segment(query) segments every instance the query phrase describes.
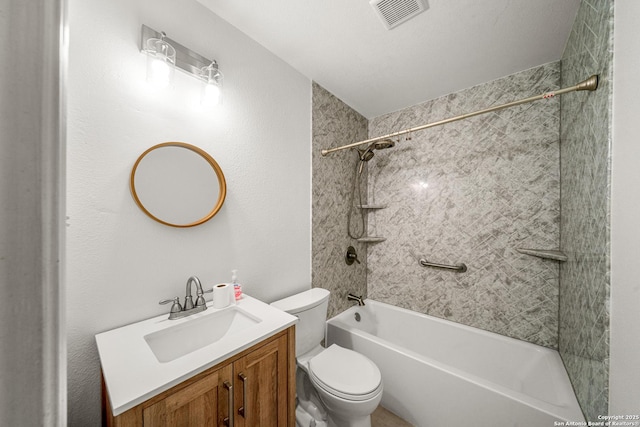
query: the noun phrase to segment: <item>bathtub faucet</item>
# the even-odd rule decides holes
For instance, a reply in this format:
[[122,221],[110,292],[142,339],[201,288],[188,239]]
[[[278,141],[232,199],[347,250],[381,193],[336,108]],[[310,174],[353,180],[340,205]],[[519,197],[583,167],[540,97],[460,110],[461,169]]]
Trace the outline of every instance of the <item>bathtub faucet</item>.
[[350,293],[347,295],[347,299],[350,301],[355,301],[357,302],[359,306],[364,306],[365,304],[362,296],[357,296]]

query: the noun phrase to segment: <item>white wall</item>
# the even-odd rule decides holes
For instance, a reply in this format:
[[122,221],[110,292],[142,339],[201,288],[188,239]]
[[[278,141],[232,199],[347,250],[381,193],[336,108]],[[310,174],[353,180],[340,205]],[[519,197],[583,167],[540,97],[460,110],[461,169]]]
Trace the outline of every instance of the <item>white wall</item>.
[[612,162],[611,240],[612,259],[611,276],[610,392],[609,411],[611,415],[640,415],[640,368],[640,318],[638,314],[640,307],[640,265],[638,258],[640,251],[640,191],[638,187],[640,180],[640,146],[639,142],[640,128],[640,92],[638,84],[637,73],[640,68],[640,40],[637,33],[637,22],[640,15],[640,1],[615,2],[614,43],[613,151]]
[[[70,40],[69,74],[67,248],[68,263],[69,425],[96,425],[99,421],[99,365],[94,334],[169,311],[167,306],[158,306],[158,300],[183,295],[187,277],[195,274],[208,286],[230,279],[230,269],[238,269],[245,292],[268,302],[310,287],[310,200],[311,82],[269,52],[193,0],[182,1],[162,0],[69,0]],[[133,162],[146,148],[164,141],[184,141],[203,148],[217,160],[225,175],[229,192],[221,211],[208,223],[189,229],[178,229],[158,224],[144,215],[133,202],[127,184]],[[176,70],[174,90],[154,92],[145,83],[145,58],[139,51],[140,28],[143,23],[207,57],[217,60],[225,76],[224,105],[214,114],[201,111],[195,106],[200,86],[194,78]]]

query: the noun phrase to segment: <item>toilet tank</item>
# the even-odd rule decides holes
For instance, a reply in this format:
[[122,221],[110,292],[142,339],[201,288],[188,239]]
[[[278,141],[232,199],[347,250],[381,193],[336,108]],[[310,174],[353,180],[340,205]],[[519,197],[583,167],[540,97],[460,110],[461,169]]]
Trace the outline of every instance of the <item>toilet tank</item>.
[[330,291],[320,288],[313,288],[311,289],[271,303],[271,305],[297,317],[299,321],[296,325],[296,357],[304,354],[319,345],[324,338],[326,320]]

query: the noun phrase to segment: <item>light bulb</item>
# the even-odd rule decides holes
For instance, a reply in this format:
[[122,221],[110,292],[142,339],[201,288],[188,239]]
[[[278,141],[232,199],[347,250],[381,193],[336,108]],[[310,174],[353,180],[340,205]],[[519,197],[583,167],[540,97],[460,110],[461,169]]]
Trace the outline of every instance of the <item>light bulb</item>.
[[152,38],[147,41],[147,47],[144,51],[147,55],[147,81],[157,88],[163,88],[168,86],[172,83],[175,66],[176,54],[175,49],[168,43],[164,39],[165,35],[163,32],[160,39]]
[[161,88],[167,87],[171,80],[171,67],[164,59],[160,58],[151,58],[150,71],[147,76],[149,82],[156,87]]
[[223,80],[223,76],[219,69],[216,61],[213,61],[210,65],[201,69],[201,75],[204,86],[202,90],[201,105],[205,108],[212,108],[220,104],[221,102]]
[[210,108],[219,105],[220,101],[221,93],[220,87],[215,84],[209,83],[205,85],[202,98],[202,106],[206,108]]

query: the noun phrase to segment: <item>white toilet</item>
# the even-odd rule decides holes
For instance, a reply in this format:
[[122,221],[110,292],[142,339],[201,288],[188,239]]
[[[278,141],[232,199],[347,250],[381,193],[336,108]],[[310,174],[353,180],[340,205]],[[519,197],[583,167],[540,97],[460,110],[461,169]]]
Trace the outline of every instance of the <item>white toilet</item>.
[[296,419],[297,427],[371,427],[370,415],[380,403],[383,388],[380,371],[372,361],[363,355],[335,344],[325,349],[320,345],[324,337],[329,295],[329,291],[319,288],[309,290],[272,303],[271,305],[298,317],[299,321],[296,325],[296,358],[298,367],[296,377],[297,396]]

